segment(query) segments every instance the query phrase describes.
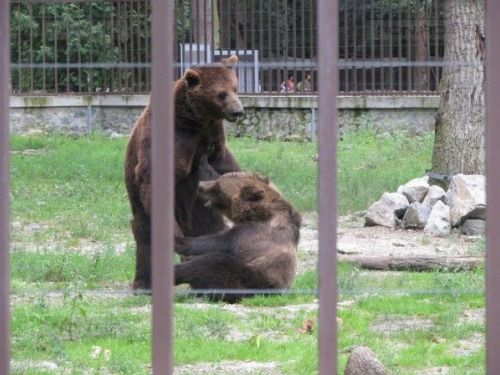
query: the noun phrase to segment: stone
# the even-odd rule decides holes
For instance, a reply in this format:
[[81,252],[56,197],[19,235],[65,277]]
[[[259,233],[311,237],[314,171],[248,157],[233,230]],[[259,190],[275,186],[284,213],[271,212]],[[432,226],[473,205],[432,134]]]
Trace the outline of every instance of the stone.
[[367,347],[363,346],[357,346],[352,352],[348,359],[344,375],[387,375],[391,373],[387,370],[384,366],[376,357],[373,351]]
[[428,176],[425,176],[420,178],[416,178],[403,185],[402,194],[405,195],[409,202],[409,203],[418,202],[422,202],[427,193],[429,189]]
[[446,195],[446,191],[439,186],[435,185],[431,185],[422,203],[430,207],[433,207],[436,202],[442,200],[443,200]]
[[431,208],[419,202],[412,202],[406,211],[404,216],[402,220],[402,225],[404,228],[415,229],[420,229],[424,228],[427,221],[431,212]]
[[401,216],[410,204],[404,195],[396,193],[384,193],[380,200],[371,205],[366,214],[365,219],[365,225],[370,226],[379,225],[391,228],[395,228],[396,224],[397,216]]
[[437,236],[442,237],[449,235],[451,229],[450,216],[450,210],[449,206],[445,205],[440,199],[434,205],[424,228],[424,232],[433,236]]
[[485,220],[477,219],[466,219],[461,226],[461,233],[468,236],[479,235],[481,235],[485,233],[486,229],[486,222]]
[[467,175],[459,174],[452,177],[447,195],[445,201],[450,207],[450,217],[452,226],[459,226],[465,219],[486,219],[486,209],[485,176],[479,175]]

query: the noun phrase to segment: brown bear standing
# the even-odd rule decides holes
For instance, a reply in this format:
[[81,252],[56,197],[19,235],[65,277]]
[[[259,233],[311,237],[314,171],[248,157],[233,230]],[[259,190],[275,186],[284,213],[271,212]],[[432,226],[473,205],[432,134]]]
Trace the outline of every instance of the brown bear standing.
[[[237,62],[237,56],[232,56],[219,64],[202,66],[187,70],[182,78],[173,83],[173,92],[175,107],[175,235],[187,235],[194,236],[217,232],[225,228],[221,214],[206,207],[201,198],[197,197],[198,181],[217,178],[219,174],[240,170],[233,156],[226,147],[223,120],[234,121],[243,113],[243,107],[237,93],[238,80],[230,66]],[[136,243],[136,268],[133,287],[137,289],[149,289],[151,285],[151,115],[151,106],[149,103],[132,129],[126,154],[125,169],[125,180],[133,214],[132,229]]]
[[[233,227],[215,234],[193,238],[183,237],[176,238],[176,252],[190,258],[186,261],[175,265],[175,284],[189,283],[193,289],[276,289],[289,288],[293,281],[296,269],[296,251],[298,243],[301,220],[300,215],[265,178],[253,173],[237,172],[226,174],[213,181],[203,181],[199,183],[199,193],[205,198],[207,203],[224,215],[234,223]],[[245,295],[237,293],[224,295],[209,292],[212,297],[221,298],[228,302],[235,302]]]

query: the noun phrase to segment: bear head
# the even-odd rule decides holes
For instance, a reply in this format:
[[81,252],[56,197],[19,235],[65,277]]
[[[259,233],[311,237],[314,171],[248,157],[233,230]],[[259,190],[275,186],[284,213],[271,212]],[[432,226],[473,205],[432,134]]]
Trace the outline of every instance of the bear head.
[[286,211],[290,210],[291,206],[284,199],[278,190],[270,183],[268,178],[252,172],[233,172],[220,176],[217,180],[207,181],[200,181],[198,192],[205,200],[207,206],[210,206],[217,210],[233,222],[238,223],[246,221],[264,221],[269,219],[278,212]]
[[183,79],[186,83],[187,87],[187,94],[190,104],[199,113],[212,120],[220,120],[224,119],[233,122],[243,114],[244,108],[238,96],[238,80],[236,75],[231,67],[238,62],[238,57],[234,55],[227,59],[223,59],[220,63],[201,66],[189,69],[184,74]]

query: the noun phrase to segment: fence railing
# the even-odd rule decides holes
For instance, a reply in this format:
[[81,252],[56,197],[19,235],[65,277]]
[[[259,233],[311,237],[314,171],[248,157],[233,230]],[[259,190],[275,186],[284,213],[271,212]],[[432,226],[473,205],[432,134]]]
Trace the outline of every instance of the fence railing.
[[[500,96],[497,88],[500,84],[500,46],[494,37],[500,30],[500,2],[492,0],[487,0],[487,14],[486,96],[487,174],[488,179],[487,190],[487,266],[486,323],[487,351],[486,364],[487,374],[494,375],[500,373],[500,357],[497,352],[500,344],[500,298],[498,286],[500,282],[500,232],[497,228],[500,217],[500,201],[498,195],[500,176],[496,161],[500,160],[500,128],[496,122],[500,114]],[[336,374],[335,354],[336,350],[336,338],[335,307],[336,283],[330,284],[336,260],[335,216],[336,198],[334,193],[335,179],[334,175],[336,142],[328,142],[327,137],[323,137],[319,148],[320,174],[320,261],[320,359],[320,374]],[[9,374],[9,260],[9,135],[8,76],[9,54],[6,41],[9,33],[7,16],[8,1],[1,1],[0,7],[0,89],[0,261],[0,375]],[[170,293],[157,282],[154,287],[153,302],[156,317],[153,368],[155,374],[172,374],[172,350],[170,325],[164,317],[170,316],[171,300]],[[336,81],[337,60],[330,66],[327,61],[329,56],[335,57],[336,48],[332,48],[326,53],[321,53],[320,75],[321,79],[320,104],[322,115],[321,125],[322,135],[336,135],[335,96],[336,87],[328,86],[327,81]],[[333,31],[327,22],[330,16],[335,27],[337,20],[331,9],[336,9],[337,2],[333,0],[319,0],[321,9],[319,34]],[[166,147],[156,148],[153,165],[161,166],[160,158],[166,161],[173,150],[172,137],[166,137]],[[153,120],[170,116],[172,103],[168,100],[153,106]],[[168,92],[165,73],[160,68],[155,72],[156,82],[162,82],[157,88]],[[153,272],[157,275],[164,272],[163,261],[171,269],[171,257],[166,256],[156,265]],[[159,53],[154,60],[158,67],[169,66],[169,54]],[[161,239],[165,242],[172,241],[172,231],[158,238],[154,252],[162,254]],[[329,41],[324,34],[321,39],[322,47],[337,47],[337,40]],[[171,194],[173,187],[162,178],[155,179],[155,186],[167,186]],[[164,220],[169,220],[172,229],[172,220],[163,216],[153,224],[159,229]],[[161,131],[162,126],[154,125],[160,140],[169,133]],[[166,31],[158,22],[162,18],[157,16],[158,33]],[[161,50],[161,37],[155,42],[156,50]],[[168,15],[168,7],[164,7],[159,14]],[[164,341],[159,341],[163,332],[167,336]],[[155,0],[159,7],[167,2]],[[170,207],[163,212],[172,212],[171,202]],[[165,173],[164,169],[160,168],[156,171]],[[167,36],[167,47],[171,39]]]
[[[62,93],[66,94],[147,93],[151,91],[151,5],[149,0],[14,0],[11,9],[11,92],[16,95]],[[251,94],[274,94],[315,93],[317,89],[317,0],[176,0],[174,5],[175,19],[173,52],[178,76],[189,66],[217,61],[230,54],[237,54],[241,60],[238,69],[241,93]],[[344,0],[339,2],[339,51],[339,91],[345,94],[432,94],[438,90],[443,54],[443,0],[426,1],[412,0]]]

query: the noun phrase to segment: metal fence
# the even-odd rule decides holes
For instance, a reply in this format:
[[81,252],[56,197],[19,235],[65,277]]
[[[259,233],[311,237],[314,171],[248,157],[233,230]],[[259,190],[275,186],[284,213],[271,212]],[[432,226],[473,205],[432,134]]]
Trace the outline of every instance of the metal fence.
[[[151,89],[151,5],[149,0],[14,0],[11,10],[11,56],[12,60],[11,89],[13,94],[55,94],[149,93]],[[238,69],[241,93],[251,94],[304,94],[317,92],[317,0],[175,0],[173,7],[175,20],[173,53],[177,68],[177,78],[188,67],[196,64],[219,61],[224,55],[237,54],[241,62]],[[443,53],[443,0],[426,1],[414,0],[343,0],[339,2],[338,18],[339,91],[346,94],[431,94],[437,92]]]
[[[162,250],[172,242],[173,183],[167,183],[172,161],[173,149],[172,127],[159,126],[165,123],[164,119],[172,116],[171,94],[169,89],[170,71],[173,55],[170,47],[173,37],[169,22],[173,19],[168,1],[154,0],[153,22],[154,26],[153,90],[163,96],[163,100],[153,101],[153,115],[156,146],[153,145],[154,191],[160,192],[164,186],[168,194],[157,194],[153,197],[154,217],[154,275],[163,277],[154,277],[153,296],[153,374],[172,374],[172,326],[171,322],[172,284],[160,280],[170,280],[172,275],[172,257]],[[337,1],[319,0],[319,57],[321,136],[319,152],[320,172],[319,194],[320,198],[320,285],[320,326],[319,333],[320,347],[319,372],[324,375],[337,374],[336,359],[337,348],[335,299],[338,291],[335,280],[336,246],[336,224],[335,165],[336,143],[327,141],[336,137],[336,105],[338,61],[336,57],[338,44],[337,33]],[[500,272],[500,232],[497,228],[500,217],[500,200],[498,196],[500,177],[496,163],[500,158],[500,129],[497,125],[497,120],[500,115],[500,96],[497,89],[500,84],[500,44],[492,37],[487,37],[486,81],[487,145],[487,198],[488,202],[487,223],[487,373],[493,375],[500,373],[500,357],[496,353],[500,344]],[[0,7],[0,203],[0,375],[9,374],[9,211],[8,207],[9,193],[9,112],[8,97],[9,75],[8,20],[6,16],[9,2],[1,1]],[[500,2],[487,0],[487,35],[493,36],[500,32]]]

